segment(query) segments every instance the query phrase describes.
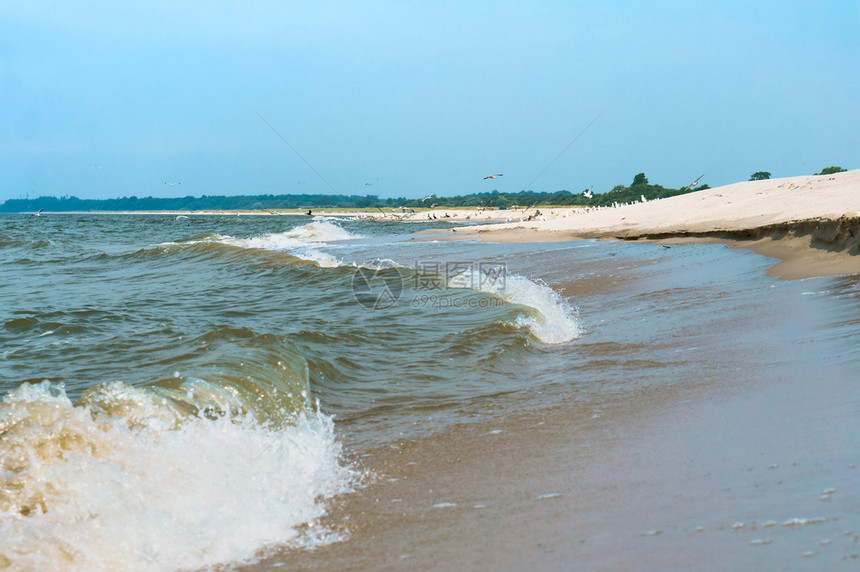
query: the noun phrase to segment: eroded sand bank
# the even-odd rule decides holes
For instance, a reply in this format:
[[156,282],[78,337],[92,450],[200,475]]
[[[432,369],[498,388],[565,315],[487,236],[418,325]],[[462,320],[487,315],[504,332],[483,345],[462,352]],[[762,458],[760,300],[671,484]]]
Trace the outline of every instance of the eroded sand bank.
[[[860,169],[831,175],[794,177],[737,183],[666,199],[600,209],[563,209],[539,208],[540,215],[533,210],[523,215],[511,212],[512,221],[478,228],[454,229],[448,239],[476,238],[501,242],[535,242],[593,238],[631,240],[639,239],[728,241],[732,245],[750,248],[762,254],[782,259],[784,263],[773,268],[771,273],[789,278],[857,273],[860,269],[860,214]],[[496,216],[507,211],[493,211]]]

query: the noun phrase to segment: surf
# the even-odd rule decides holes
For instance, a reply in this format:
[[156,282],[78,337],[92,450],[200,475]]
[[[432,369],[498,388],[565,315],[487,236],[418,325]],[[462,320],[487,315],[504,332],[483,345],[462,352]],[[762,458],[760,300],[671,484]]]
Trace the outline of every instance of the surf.
[[329,530],[319,524],[328,498],[351,490],[359,475],[343,461],[332,421],[311,400],[305,363],[277,362],[272,368],[265,364],[243,364],[237,368],[247,375],[216,378],[217,367],[211,368],[209,378],[178,374],[173,378],[139,388],[117,381],[96,385],[73,403],[62,384],[23,384],[7,393],[0,405],[0,532],[0,564],[17,569],[69,568],[95,570],[174,570],[256,560],[275,548],[293,543],[314,546],[344,538],[341,531]]

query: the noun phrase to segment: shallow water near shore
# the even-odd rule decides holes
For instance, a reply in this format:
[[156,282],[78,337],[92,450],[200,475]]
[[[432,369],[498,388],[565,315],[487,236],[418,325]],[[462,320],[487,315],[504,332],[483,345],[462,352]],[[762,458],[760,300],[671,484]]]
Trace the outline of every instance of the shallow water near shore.
[[[858,549],[847,529],[860,531],[860,520],[847,508],[853,500],[857,396],[860,287],[853,277],[779,281],[765,275],[773,260],[718,245],[667,246],[590,240],[541,244],[411,241],[414,224],[293,217],[53,216],[0,216],[0,370],[3,482],[0,560],[16,567],[184,569],[257,562],[327,569],[357,559],[357,566],[482,567],[498,550],[480,542],[460,545],[477,525],[488,539],[518,547],[504,564],[538,550],[553,568],[578,557],[587,569],[632,564],[640,554],[651,554],[655,563],[719,566],[715,554],[727,548],[757,564],[849,561]],[[689,551],[677,549],[700,525],[703,529]],[[528,533],[515,522],[523,517],[544,524]],[[658,487],[678,502],[663,503]]]

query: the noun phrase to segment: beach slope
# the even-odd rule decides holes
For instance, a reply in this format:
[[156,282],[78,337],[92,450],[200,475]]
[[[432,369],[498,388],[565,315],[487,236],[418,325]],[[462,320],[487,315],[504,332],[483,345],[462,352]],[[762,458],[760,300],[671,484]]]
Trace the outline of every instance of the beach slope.
[[772,272],[787,278],[855,273],[860,272],[860,206],[860,169],[830,175],[806,176],[743,182],[664,199],[599,209],[561,209],[539,208],[540,215],[512,213],[512,222],[456,231],[457,239],[466,237],[499,242],[550,241],[590,238],[633,240],[641,239],[726,241],[783,260]]

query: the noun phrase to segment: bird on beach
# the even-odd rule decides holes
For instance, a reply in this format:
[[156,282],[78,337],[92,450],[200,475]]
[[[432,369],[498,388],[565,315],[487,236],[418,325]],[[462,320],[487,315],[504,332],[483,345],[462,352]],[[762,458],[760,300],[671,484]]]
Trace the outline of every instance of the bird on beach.
[[502,174],[494,174],[483,177],[483,180],[491,179],[495,179],[498,177],[500,177],[504,175]]

